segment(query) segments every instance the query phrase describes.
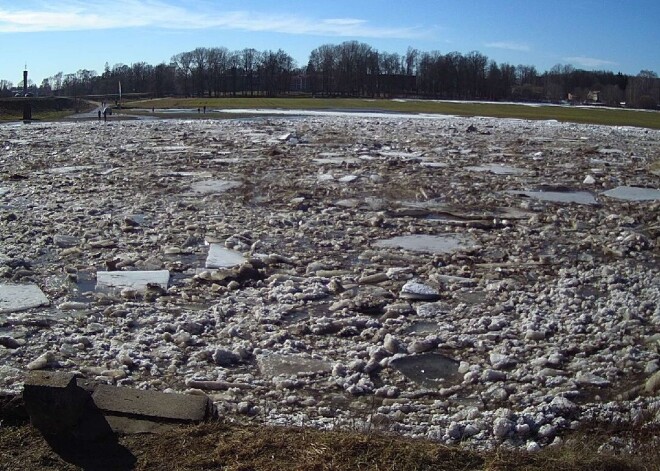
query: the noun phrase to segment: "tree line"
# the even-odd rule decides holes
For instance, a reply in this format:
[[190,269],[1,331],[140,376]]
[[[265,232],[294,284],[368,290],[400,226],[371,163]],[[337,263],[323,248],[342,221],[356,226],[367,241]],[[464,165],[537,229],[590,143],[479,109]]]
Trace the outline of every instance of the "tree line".
[[[632,107],[657,109],[660,99],[660,80],[654,71],[644,70],[634,76],[608,71],[587,71],[559,64],[540,74],[534,66],[499,63],[476,51],[465,54],[454,52],[443,54],[437,51],[424,52],[409,47],[405,54],[381,52],[359,41],[349,41],[339,44],[325,44],[313,50],[306,65],[298,66],[293,58],[283,50],[259,51],[249,48],[233,52],[224,47],[200,48],[174,55],[169,62],[155,65],[140,61],[131,65],[117,64],[111,68],[107,63],[102,74],[86,69],[66,74],[60,72],[43,80],[40,86],[30,84],[30,91],[38,95],[95,96],[117,95],[119,81],[124,94],[134,93],[156,97],[175,96],[199,97],[308,95],[323,97],[413,97],[434,99],[561,102],[567,100],[577,103],[590,102],[618,106],[623,102]],[[12,84],[6,80],[0,80],[0,95],[11,95]]]

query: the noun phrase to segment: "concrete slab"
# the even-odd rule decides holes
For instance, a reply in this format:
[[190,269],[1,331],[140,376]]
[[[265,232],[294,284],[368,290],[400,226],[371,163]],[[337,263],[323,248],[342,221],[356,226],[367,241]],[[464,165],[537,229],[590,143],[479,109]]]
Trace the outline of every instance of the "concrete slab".
[[123,271],[97,272],[97,289],[122,289],[127,288],[134,289],[138,291],[142,291],[146,289],[149,284],[157,285],[164,289],[167,289],[170,275],[168,270],[159,270],[155,271]]
[[124,435],[150,433],[162,433],[173,428],[175,424],[168,424],[160,423],[155,421],[129,417],[107,415],[105,419],[113,432]]
[[74,373],[50,371],[43,371],[39,370],[37,371],[30,371],[27,376],[24,382],[24,387],[37,387],[60,388],[67,388],[75,379]]
[[42,306],[46,306],[50,304],[49,300],[37,285],[33,284],[22,285],[4,284],[0,284],[0,313],[8,313],[21,311]]
[[242,256],[239,252],[228,249],[219,244],[210,244],[208,256],[205,265],[206,268],[226,268],[240,265],[246,261],[246,258]]
[[154,391],[115,387],[101,384],[96,389],[92,397],[96,406],[107,415],[122,415],[190,422],[200,422],[208,418],[211,410],[211,405],[209,397],[183,394],[171,394]]

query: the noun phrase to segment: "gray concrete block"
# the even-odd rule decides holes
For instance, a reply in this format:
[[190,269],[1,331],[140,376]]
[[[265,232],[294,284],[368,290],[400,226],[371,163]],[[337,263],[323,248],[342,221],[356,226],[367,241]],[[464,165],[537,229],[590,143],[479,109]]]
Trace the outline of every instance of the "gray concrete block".
[[30,371],[27,376],[24,382],[24,388],[42,388],[61,389],[69,387],[75,379],[75,375],[69,372],[51,371]]
[[46,435],[66,435],[74,433],[81,418],[90,404],[90,394],[77,386],[74,375],[70,373],[47,371],[30,371],[24,383],[23,399],[32,424]]
[[153,391],[122,388],[105,385],[98,385],[92,397],[95,404],[105,415],[122,415],[144,417],[165,420],[192,422],[200,422],[209,418],[212,408],[212,403],[208,397],[183,394],[172,394]]

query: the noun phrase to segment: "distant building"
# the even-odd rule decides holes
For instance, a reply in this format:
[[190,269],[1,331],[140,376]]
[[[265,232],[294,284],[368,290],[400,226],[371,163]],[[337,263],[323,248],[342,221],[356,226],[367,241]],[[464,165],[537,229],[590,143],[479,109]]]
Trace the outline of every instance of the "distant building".
[[587,101],[590,102],[600,102],[600,91],[593,90],[588,92],[587,97]]
[[289,91],[294,92],[304,92],[308,90],[308,76],[306,73],[303,73],[292,76],[290,83]]

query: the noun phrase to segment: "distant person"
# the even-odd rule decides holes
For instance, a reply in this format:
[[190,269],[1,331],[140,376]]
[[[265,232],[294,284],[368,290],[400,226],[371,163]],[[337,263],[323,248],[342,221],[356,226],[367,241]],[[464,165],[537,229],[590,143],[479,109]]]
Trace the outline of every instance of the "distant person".
[[102,113],[100,109],[98,111],[98,120],[101,121],[101,117]]
[[206,108],[207,108],[205,104],[203,107],[203,111],[205,115],[206,113]]
[[108,107],[104,108],[103,113],[103,117],[105,122],[107,122],[107,115],[108,109],[106,108]]

